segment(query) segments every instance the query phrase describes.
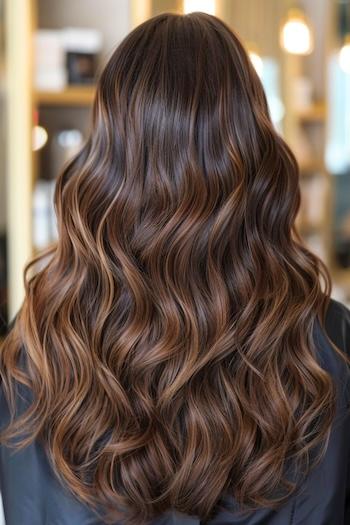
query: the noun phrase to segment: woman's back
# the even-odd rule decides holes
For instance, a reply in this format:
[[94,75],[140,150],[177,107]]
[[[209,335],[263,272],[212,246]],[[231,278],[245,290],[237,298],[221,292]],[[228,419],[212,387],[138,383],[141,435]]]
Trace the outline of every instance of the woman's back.
[[[1,430],[1,483],[8,524],[96,523],[91,509],[105,521],[136,525],[195,516],[212,525],[228,523],[337,523],[345,520],[349,431],[345,417],[349,342],[349,310],[330,299],[332,282],[325,264],[305,246],[294,224],[300,205],[299,169],[294,155],[272,124],[263,87],[240,40],[220,19],[203,13],[180,15],[166,13],[142,23],[125,38],[112,55],[98,81],[90,135],[81,150],[58,177],[54,196],[59,236],[56,244],[28,264],[25,273],[26,295],[14,325],[0,350],[0,369],[4,418],[7,405],[15,420]],[[225,494],[243,510],[259,509],[252,518],[234,517],[218,507]],[[47,459],[68,490],[65,497],[48,466]],[[11,457],[7,447],[13,440],[24,449]],[[41,259],[47,263],[28,276]],[[337,343],[327,340],[326,313],[328,329]]]

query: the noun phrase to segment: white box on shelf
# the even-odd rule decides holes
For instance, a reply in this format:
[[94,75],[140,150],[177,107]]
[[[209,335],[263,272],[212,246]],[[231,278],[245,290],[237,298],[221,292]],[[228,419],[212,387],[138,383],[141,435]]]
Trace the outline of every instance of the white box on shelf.
[[96,29],[67,27],[61,30],[61,39],[62,45],[65,51],[70,51],[86,53],[92,53],[94,54],[100,52],[102,45],[102,35],[100,31]]
[[67,82],[66,78],[65,55],[62,38],[62,32],[59,30],[54,30],[40,29],[34,33],[34,84],[36,89],[41,90],[63,90]]

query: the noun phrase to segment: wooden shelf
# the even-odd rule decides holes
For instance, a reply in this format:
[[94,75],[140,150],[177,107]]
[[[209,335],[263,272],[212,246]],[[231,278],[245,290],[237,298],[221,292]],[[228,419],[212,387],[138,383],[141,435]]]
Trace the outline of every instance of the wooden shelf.
[[331,268],[332,272],[332,277],[334,281],[335,282],[339,285],[341,286],[345,286],[346,288],[350,288],[350,268],[346,269],[347,268],[341,268],[337,267],[335,268]]
[[326,118],[326,105],[321,102],[314,104],[307,108],[301,110],[297,110],[296,117],[302,122],[323,122]]
[[323,233],[324,227],[324,223],[325,222],[321,221],[317,223],[311,223],[306,220],[302,219],[301,218],[298,222],[297,220],[296,226],[300,234],[305,236],[309,236],[314,235],[319,233]]
[[325,166],[322,160],[316,159],[311,159],[306,161],[307,160],[301,161],[299,163],[300,171],[302,176],[307,175],[312,175],[319,172],[323,174],[327,171],[326,170]]
[[53,106],[90,106],[93,102],[95,94],[95,86],[70,86],[61,91],[34,91],[34,100],[38,105]]

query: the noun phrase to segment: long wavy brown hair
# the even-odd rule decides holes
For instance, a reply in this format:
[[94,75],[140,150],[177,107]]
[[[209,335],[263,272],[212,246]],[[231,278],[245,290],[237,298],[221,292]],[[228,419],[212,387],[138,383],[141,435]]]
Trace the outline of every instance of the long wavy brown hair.
[[[124,519],[123,523],[141,525],[170,508],[208,520],[214,513],[222,494],[232,494],[242,509],[279,506],[297,489],[299,481],[287,475],[289,463],[306,472],[325,452],[335,409],[335,389],[331,378],[319,363],[313,332],[317,319],[323,325],[331,290],[330,276],[324,263],[304,245],[294,224],[300,204],[299,171],[295,157],[272,124],[263,87],[240,40],[221,19],[199,12],[186,15],[164,13],[146,21],[129,33],[112,54],[98,81],[89,136],[80,152],[59,175],[54,197],[59,235],[57,243],[28,263],[24,273],[26,296],[1,351],[1,379],[11,411],[15,413],[16,385],[24,385],[32,394],[28,408],[2,432],[2,442],[24,446],[36,438],[41,440],[56,472],[78,498],[103,514],[105,520]],[[25,367],[18,360],[23,351]]]

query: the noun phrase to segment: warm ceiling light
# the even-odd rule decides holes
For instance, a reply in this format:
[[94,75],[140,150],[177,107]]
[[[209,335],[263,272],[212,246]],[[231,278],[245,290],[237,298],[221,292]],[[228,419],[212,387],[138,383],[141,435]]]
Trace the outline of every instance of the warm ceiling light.
[[191,12],[198,11],[205,12],[212,15],[215,15],[215,0],[184,0],[183,3],[183,12],[186,14]]
[[339,64],[342,70],[346,73],[350,74],[350,34],[348,34],[345,38],[344,44],[341,49],[339,53]]
[[263,61],[260,55],[257,50],[253,49],[249,50],[248,49],[248,54],[251,61],[256,71],[260,78],[262,76],[263,68]]
[[283,49],[289,53],[303,55],[309,54],[313,49],[313,40],[311,28],[303,12],[298,9],[292,9],[287,13],[287,18],[282,27],[280,35],[280,43]]
[[41,126],[37,125],[34,125],[32,129],[32,149],[33,151],[37,151],[41,149],[46,143],[48,139],[48,134],[46,130],[46,129]]
[[261,77],[263,72],[263,62],[260,51],[258,47],[255,43],[256,42],[246,42],[245,44],[246,50],[247,48],[248,55],[259,77]]

